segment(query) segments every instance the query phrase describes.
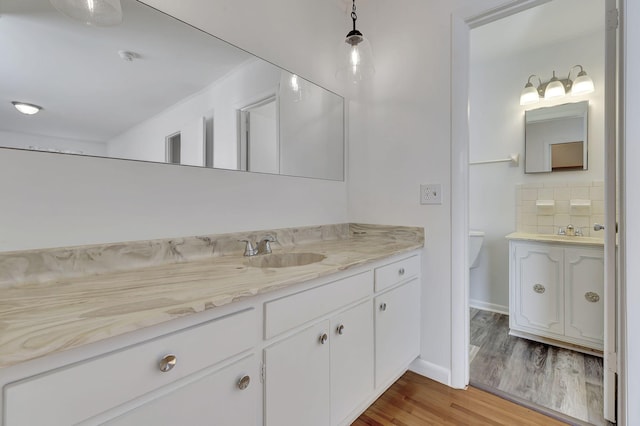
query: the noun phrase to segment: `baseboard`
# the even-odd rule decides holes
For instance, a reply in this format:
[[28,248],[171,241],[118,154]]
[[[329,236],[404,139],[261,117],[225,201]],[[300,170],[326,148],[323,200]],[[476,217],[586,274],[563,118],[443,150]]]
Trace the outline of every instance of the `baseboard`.
[[507,315],[509,314],[509,310],[508,306],[505,306],[486,302],[474,299],[469,299],[469,306],[472,308],[478,309],[486,311],[489,311],[501,314]]
[[451,374],[450,370],[422,359],[418,358],[410,364],[409,369],[411,371],[438,382],[451,387]]

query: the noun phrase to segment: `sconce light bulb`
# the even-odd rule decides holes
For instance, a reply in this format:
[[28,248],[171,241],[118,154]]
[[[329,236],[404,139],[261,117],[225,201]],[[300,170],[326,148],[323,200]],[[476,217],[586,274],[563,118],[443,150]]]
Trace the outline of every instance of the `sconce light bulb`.
[[564,96],[566,93],[564,85],[556,76],[553,70],[553,76],[547,86],[545,90],[544,97],[546,99],[551,99],[559,97]]
[[537,88],[536,89],[530,81],[525,86],[521,93],[520,100],[520,105],[526,105],[533,104],[539,102],[539,94]]
[[586,72],[581,71],[578,76],[573,83],[571,90],[571,93],[573,96],[587,94],[592,92],[595,90],[593,80],[587,76]]

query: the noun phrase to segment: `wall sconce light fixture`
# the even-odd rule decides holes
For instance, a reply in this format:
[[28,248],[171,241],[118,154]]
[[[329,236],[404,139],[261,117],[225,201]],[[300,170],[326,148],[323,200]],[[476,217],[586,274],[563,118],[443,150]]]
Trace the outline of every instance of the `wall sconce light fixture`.
[[[590,93],[594,91],[594,86],[593,82],[581,65],[576,65],[570,68],[568,75],[566,79],[560,79],[556,76],[554,71],[551,79],[547,83],[542,83],[540,77],[534,74],[529,77],[520,97],[520,105],[527,105],[539,102],[540,98],[547,100],[564,96],[568,93],[574,96],[586,94]],[[577,68],[581,69],[574,80],[571,80],[571,72]],[[538,79],[538,85],[536,88],[531,81],[534,77]]]
[[88,25],[99,26],[110,26],[119,25],[122,21],[122,10],[120,0],[50,0],[51,4],[59,11],[65,15],[83,22]]
[[372,75],[375,71],[373,64],[373,57],[370,43],[356,27],[356,22],[357,18],[355,0],[353,0],[351,16],[353,23],[353,28],[347,35],[345,41],[341,49],[341,58],[336,75],[340,80],[349,80],[355,83],[364,80]]

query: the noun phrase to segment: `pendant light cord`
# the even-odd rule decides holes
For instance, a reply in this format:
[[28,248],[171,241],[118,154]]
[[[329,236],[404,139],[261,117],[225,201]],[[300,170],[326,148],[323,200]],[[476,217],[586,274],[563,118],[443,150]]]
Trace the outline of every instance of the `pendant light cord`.
[[355,0],[353,0],[352,8],[351,17],[353,21],[353,31],[356,31],[356,22],[357,18],[356,9]]

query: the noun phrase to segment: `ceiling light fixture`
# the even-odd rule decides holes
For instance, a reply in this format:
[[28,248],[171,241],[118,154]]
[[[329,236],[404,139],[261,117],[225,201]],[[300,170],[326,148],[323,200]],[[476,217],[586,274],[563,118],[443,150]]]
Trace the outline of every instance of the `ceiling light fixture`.
[[23,114],[28,115],[33,115],[37,113],[44,108],[35,104],[31,104],[23,102],[15,101],[11,101],[12,105],[20,112]]
[[[542,97],[546,100],[562,97],[569,93],[573,96],[588,94],[595,90],[593,80],[587,74],[581,65],[576,65],[570,68],[568,75],[566,79],[560,79],[556,76],[554,70],[551,80],[543,84],[541,80],[536,74],[530,75],[527,82],[521,93],[520,100],[520,105],[527,105],[537,103]],[[571,74],[573,70],[578,68],[580,69],[575,80],[571,80]],[[538,79],[539,85],[535,88],[531,80],[534,76]]]
[[372,75],[375,71],[373,64],[373,58],[370,43],[356,27],[357,18],[355,0],[353,0],[351,16],[353,23],[353,28],[347,35],[344,44],[342,44],[340,65],[336,73],[337,77],[342,80],[349,80],[355,83],[366,79]]
[[120,0],[50,0],[51,4],[59,11],[65,15],[83,22],[86,24],[96,26],[112,26],[119,25],[122,21],[122,10]]

